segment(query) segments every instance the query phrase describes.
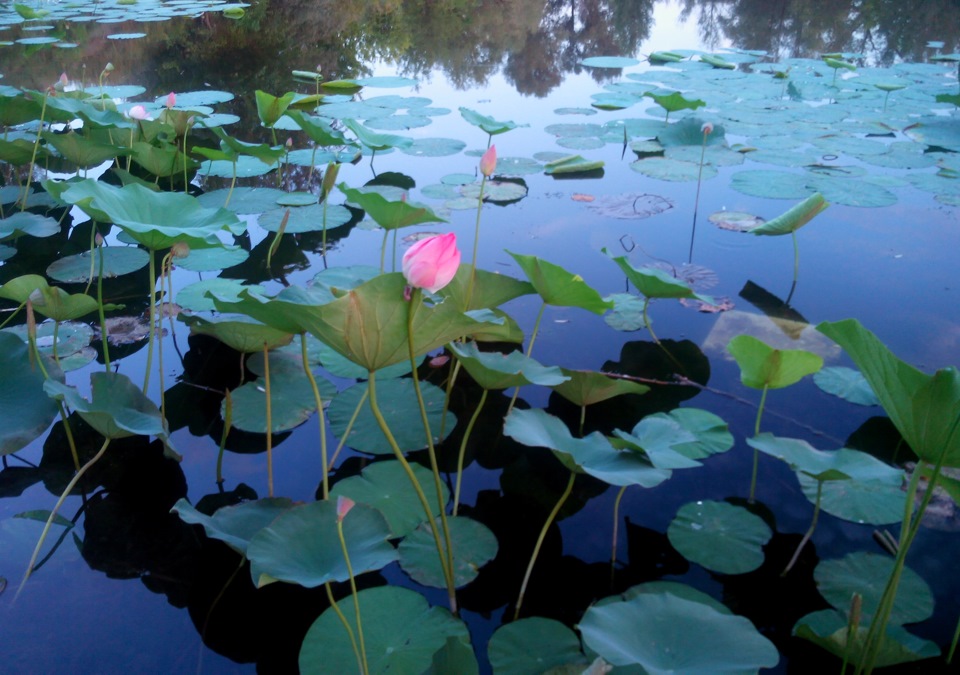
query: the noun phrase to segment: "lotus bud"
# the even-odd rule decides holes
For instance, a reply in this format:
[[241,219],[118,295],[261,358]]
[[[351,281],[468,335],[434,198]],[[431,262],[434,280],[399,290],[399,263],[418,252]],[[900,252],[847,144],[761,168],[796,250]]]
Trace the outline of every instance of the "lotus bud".
[[285,146],[288,152],[293,148],[293,141],[291,137],[288,137],[285,142]]
[[166,98],[166,106],[168,109],[173,108],[176,104],[176,94],[173,92],[169,92]]
[[132,119],[141,121],[150,119],[148,113],[143,105],[135,105],[128,110],[128,116]]
[[701,131],[704,135],[708,135],[712,133],[714,129],[713,123],[707,122],[701,126]]
[[456,237],[454,233],[449,233],[428,237],[417,242],[402,257],[402,272],[410,287],[425,289],[432,294],[449,284],[456,274],[460,263],[461,255],[456,245]]
[[355,506],[355,502],[348,497],[341,495],[337,497],[336,511],[338,523],[343,521],[348,512]]
[[171,256],[174,258],[183,258],[187,257],[190,253],[190,249],[189,245],[185,242],[177,242],[172,245],[171,250]]
[[98,232],[94,236],[95,246],[99,247],[103,246],[105,241],[102,235]]
[[853,593],[851,599],[851,603],[849,615],[850,619],[850,625],[855,628],[859,626],[861,620],[862,604],[862,596],[858,593]]
[[332,190],[335,184],[339,170],[340,164],[336,162],[330,162],[328,165],[323,177],[321,185],[321,199],[325,200]]
[[480,162],[480,170],[484,177],[490,177],[495,172],[497,160],[497,157],[495,145],[491,145],[488,149],[482,156]]
[[111,72],[115,69],[112,63],[108,62],[104,68],[104,72],[106,73],[110,73]]

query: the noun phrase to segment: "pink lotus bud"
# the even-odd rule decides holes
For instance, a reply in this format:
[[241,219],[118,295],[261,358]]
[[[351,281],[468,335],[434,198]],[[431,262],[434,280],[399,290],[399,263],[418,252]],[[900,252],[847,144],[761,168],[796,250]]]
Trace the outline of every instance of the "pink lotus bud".
[[69,80],[66,73],[62,72],[59,79],[59,83],[62,87],[66,87],[69,83]]
[[98,247],[103,246],[105,241],[102,235],[98,232],[95,235],[95,245]]
[[166,98],[166,105],[167,109],[172,108],[176,105],[176,95],[174,92],[170,92]]
[[701,130],[704,135],[708,135],[712,133],[714,129],[713,123],[707,122],[702,125]]
[[148,120],[149,116],[144,106],[142,105],[135,105],[128,110],[128,115],[131,119],[138,120]]
[[409,284],[414,287],[421,288],[433,293],[449,284],[457,272],[460,263],[461,255],[456,246],[456,237],[454,232],[422,239],[409,248],[402,258],[402,273]]
[[287,137],[285,144],[287,151],[288,151],[293,148],[293,141],[291,137]]
[[337,497],[336,509],[338,522],[342,522],[342,521],[350,510],[355,506],[355,502],[348,497],[341,495]]
[[497,158],[495,145],[491,145],[488,149],[482,156],[480,162],[480,171],[485,177],[489,177],[495,173]]
[[174,258],[184,258],[190,255],[190,249],[189,245],[185,242],[175,242],[171,248],[171,256]]

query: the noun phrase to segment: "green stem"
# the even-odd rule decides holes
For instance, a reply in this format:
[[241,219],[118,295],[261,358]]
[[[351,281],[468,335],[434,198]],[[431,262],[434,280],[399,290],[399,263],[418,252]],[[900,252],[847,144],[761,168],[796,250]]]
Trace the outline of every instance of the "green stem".
[[98,269],[97,295],[98,299],[98,312],[101,329],[101,339],[105,365],[105,369],[109,371],[111,367],[111,362],[108,343],[108,335],[105,320],[105,315],[103,299],[103,275],[104,257],[101,245],[97,250],[99,260]]
[[304,332],[300,334],[302,350],[302,361],[305,373],[310,383],[318,410],[321,456],[322,486],[322,495],[324,500],[328,499],[329,495],[329,486],[327,464],[327,442],[325,424],[325,415],[321,395],[315,378],[310,368],[308,355],[307,340],[307,334]]
[[[755,499],[755,495],[758,473],[759,455],[759,451],[754,447],[750,490],[748,502],[753,505]],[[763,389],[755,423],[754,437],[760,434],[760,423],[768,390],[766,384]]]
[[104,454],[110,442],[108,437],[100,449],[93,458],[79,469],[66,487],[49,515],[27,567],[26,572],[14,598],[14,602],[23,589],[32,572],[40,551],[54,519],[63,503],[83,476]]
[[530,560],[524,576],[513,616],[514,621],[518,620],[526,589],[534,566],[548,530],[565,502],[571,494],[576,476],[575,472],[570,472],[570,476],[566,488],[546,520],[537,540]]
[[[526,353],[526,357],[530,357],[539,329],[547,303],[543,302],[537,315]],[[509,416],[518,398],[520,387],[518,386],[514,388],[514,390],[505,417]]]
[[41,135],[43,128],[45,114],[45,110],[47,105],[47,97],[44,93],[38,129],[34,144],[27,174],[26,183],[21,203],[20,212],[25,211],[30,193],[30,187]]
[[948,665],[951,664],[956,651],[957,646],[960,641],[960,618],[958,618],[957,625],[952,639],[950,648],[946,658],[946,662]]
[[412,379],[422,422],[427,441],[427,446],[437,499],[440,510],[440,518],[446,545],[448,570],[450,575],[447,579],[448,591],[452,596],[455,592],[455,581],[453,577],[454,563],[453,544],[446,513],[446,508],[443,495],[443,487],[436,455],[435,445],[417,372],[416,354],[414,348],[414,317],[422,302],[422,289],[414,287],[408,309],[407,323],[408,353],[412,370]]
[[794,275],[793,279],[795,285],[798,279],[799,267],[799,253],[798,242],[795,229],[791,234],[792,234],[793,245],[794,249]]
[[781,574],[781,577],[786,576],[795,564],[803,548],[811,538],[816,528],[821,506],[822,491],[824,480],[818,480],[817,485],[817,491],[814,511],[809,529],[807,530],[789,562]]
[[147,394],[152,364],[153,350],[156,332],[156,313],[155,302],[156,298],[155,293],[156,278],[155,261],[155,250],[149,249],[149,281],[150,285],[149,296],[149,330],[148,347],[143,389],[144,396]]
[[584,429],[585,425],[586,405],[585,404],[580,406],[581,410],[580,409],[579,430],[579,436],[583,436]]
[[385,257],[386,247],[388,239],[389,230],[384,230],[383,240],[381,245],[380,266],[380,271],[382,274],[385,270]]
[[475,225],[475,233],[473,250],[471,262],[471,273],[466,296],[465,310],[469,310],[472,299],[472,296],[475,283],[478,248],[480,232],[480,226],[484,189],[488,177],[484,175],[481,181]]
[[269,360],[269,354],[266,341],[263,346],[266,407],[266,445],[267,461],[268,483],[268,497],[274,497],[273,480],[272,447],[272,409],[271,390]]
[[362,626],[361,615],[355,578],[345,540],[343,529],[343,519],[338,517],[337,524],[338,536],[348,573],[352,596],[356,617],[357,635],[359,639],[359,650],[361,657],[361,672],[366,675],[369,671],[365,650],[364,636]]
[[393,452],[396,458],[400,463],[413,487],[424,511],[427,522],[431,529],[444,576],[448,584],[448,593],[452,613],[457,613],[455,592],[452,588],[452,570],[448,568],[447,557],[444,553],[438,528],[429,503],[408,461],[404,456],[379,407],[376,394],[376,376],[374,371],[369,371],[368,387],[371,411]]
[[452,392],[461,367],[461,362],[456,360],[451,373],[447,381],[445,392],[445,397],[442,412],[441,423],[439,437],[445,437],[445,429]]
[[452,513],[453,517],[458,515],[458,507],[460,498],[463,466],[467,444],[473,429],[488,396],[488,390],[484,388],[481,398],[466,428],[459,450],[457,466],[457,473]]
[[345,445],[348,438],[363,406],[369,395],[369,389],[367,389],[361,397],[356,406],[335,450],[327,465],[328,472],[333,470],[333,466],[339,454]]
[[619,510],[622,498],[628,486],[621,487],[615,500],[613,512],[613,526],[612,539],[611,562],[611,585],[614,581],[617,555],[618,541],[619,519]]
[[364,673],[364,667],[365,655],[362,654],[356,640],[355,634],[346,617],[340,609],[333,595],[330,583],[327,581],[324,585],[330,606],[337,615],[346,630],[358,663],[358,671]]
[[216,482],[221,485],[224,481],[222,470],[222,465],[226,441],[232,425],[232,397],[230,389],[225,389],[224,420],[224,427],[219,446],[216,467]]

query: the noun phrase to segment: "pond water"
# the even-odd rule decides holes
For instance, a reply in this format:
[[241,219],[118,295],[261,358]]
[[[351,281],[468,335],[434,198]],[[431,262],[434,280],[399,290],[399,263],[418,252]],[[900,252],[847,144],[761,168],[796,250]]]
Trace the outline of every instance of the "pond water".
[[[169,91],[177,92],[180,106],[211,105],[227,133],[246,142],[293,143],[279,188],[318,195],[326,158],[311,172],[303,132],[261,127],[254,91],[315,93],[291,71],[319,71],[325,80],[356,79],[367,86],[328,99],[340,118],[359,118],[373,131],[416,139],[415,151],[382,150],[341,166],[337,181],[353,187],[379,183],[433,209],[448,222],[415,224],[389,239],[355,208],[324,239],[315,231],[284,235],[266,267],[277,224],[240,209],[249,232],[234,241],[251,256],[221,271],[174,271],[174,296],[194,282],[220,277],[262,286],[271,295],[288,286],[305,286],[324,268],[381,264],[395,270],[412,234],[455,232],[466,263],[473,252],[477,197],[460,187],[475,183],[488,136],[459,112],[462,107],[518,127],[492,137],[500,162],[480,215],[477,268],[526,280],[515,254],[535,256],[579,275],[603,297],[637,292],[610,255],[680,277],[715,301],[705,308],[664,299],[649,304],[657,345],[635,305],[603,315],[554,304],[545,309],[532,354],[540,363],[666,381],[679,372],[699,386],[670,383],[587,407],[582,432],[630,430],[646,415],[681,407],[708,410],[728,424],[735,446],[650,489],[634,486],[624,493],[592,477],[579,478],[534,567],[522,613],[576,626],[591,603],[647,581],[675,581],[699,589],[749,620],[780,652],[774,673],[840,666],[824,649],[790,634],[800,617],[831,606],[817,591],[817,564],[859,552],[884,555],[876,533],[900,526],[854,523],[825,512],[790,575],[779,576],[810,524],[814,509],[787,463],[760,455],[756,506],[773,531],[759,569],[731,575],[685,559],[665,535],[680,509],[691,502],[747,503],[759,390],[746,387],[726,345],[737,335],[750,334],[778,348],[816,351],[829,368],[853,363],[813,325],[856,317],[902,359],[928,373],[960,362],[960,288],[957,283],[960,126],[956,104],[935,96],[958,94],[957,61],[936,58],[960,52],[960,9],[955,2],[904,3],[569,1],[365,2],[137,3],[28,3],[36,19],[0,6],[1,87],[43,90],[61,75],[94,91],[108,61],[107,86],[143,86],[121,109],[140,101],[157,116]],[[238,353],[176,321],[166,324],[162,367],[155,360],[147,397],[164,405],[179,464],[143,437],[116,442],[83,489],[66,500],[41,554],[40,565],[14,599],[43,524],[21,514],[52,509],[73,471],[60,421],[16,453],[4,456],[0,484],[0,625],[6,638],[3,672],[295,672],[303,635],[329,604],[323,589],[278,583],[255,589],[239,554],[169,512],[180,497],[202,510],[267,496],[266,434],[230,431],[219,490],[216,479],[223,390],[255,378],[262,360],[242,370]],[[486,647],[497,627],[509,622],[533,543],[570,474],[548,451],[524,446],[502,430],[513,389],[491,392],[470,438],[462,503],[466,514],[494,531],[500,552],[458,596],[482,672],[491,672]],[[824,449],[857,448],[902,468],[910,459],[882,408],[841,401],[807,378],[766,395],[762,430]],[[938,497],[907,562],[932,588],[935,607],[908,630],[947,651],[960,611],[960,585],[953,570],[960,520],[949,497]],[[275,493],[300,503],[317,499],[321,474],[316,414],[295,429],[272,436]],[[87,249],[91,228],[75,207],[72,227],[50,237],[0,243],[0,285]],[[762,237],[717,226],[713,215],[739,213],[773,220],[817,190],[832,204],[796,233],[798,272],[791,237]],[[445,477],[454,472],[459,444],[482,391],[463,377],[450,402],[458,423],[438,450]],[[581,409],[545,387],[527,386],[520,391],[518,409],[547,410],[577,434]],[[119,317],[146,313],[146,270],[104,288]],[[359,577],[361,588],[390,584],[413,588],[436,606],[446,606],[446,592],[417,584],[395,563]],[[143,339],[110,348],[114,366],[138,384],[149,366]],[[221,164],[192,180],[207,206],[221,206],[231,172]],[[530,340],[542,299],[527,294],[503,305]],[[337,461],[334,482],[356,475],[375,458],[348,445]],[[238,202],[279,187],[276,170],[239,179]],[[88,374],[103,369],[99,337],[91,343],[98,361],[67,373],[67,382],[89,396]],[[603,169],[548,175],[549,162],[574,153]],[[686,120],[686,139],[665,152],[642,144]],[[705,102],[666,114],[645,91]],[[70,417],[85,458],[100,448],[101,437]],[[941,657],[894,669],[903,672],[949,672]],[[343,399],[328,408],[331,425],[344,428],[352,408]],[[421,379],[443,386],[450,366],[421,367]],[[582,60],[602,56],[636,57],[619,69]],[[648,54],[679,49],[682,62],[651,64]],[[342,393],[356,381],[328,367],[326,377]],[[711,68],[697,54],[719,54],[733,68]],[[197,144],[216,148],[212,133],[196,130]],[[16,183],[16,171],[3,164],[4,191]],[[616,530],[618,563],[611,579],[611,542]],[[11,425],[15,391],[0,416]],[[124,245],[116,230],[106,237],[111,247]],[[70,170],[56,164],[52,176],[67,179]],[[95,314],[80,321],[98,330]],[[425,451],[410,456],[428,466]],[[334,189],[331,205],[347,199]]]

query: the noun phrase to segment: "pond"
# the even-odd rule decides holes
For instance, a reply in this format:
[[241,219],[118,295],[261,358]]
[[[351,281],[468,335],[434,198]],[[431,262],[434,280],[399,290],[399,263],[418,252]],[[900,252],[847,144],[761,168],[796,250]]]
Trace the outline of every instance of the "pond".
[[[960,9],[955,2],[552,1],[206,2],[112,1],[91,3],[27,3],[0,6],[0,202],[0,625],[6,638],[3,672],[336,672],[369,671],[457,673],[611,672],[790,672],[893,665],[888,672],[944,673],[960,615],[958,482],[960,311],[956,278],[960,192]],[[448,285],[417,275],[451,272],[444,234],[455,233],[461,267]],[[434,473],[417,388],[436,442]],[[440,556],[449,529],[455,560]],[[883,589],[899,577],[897,601]],[[410,377],[409,343],[420,365]],[[371,402],[398,443],[389,442]]]

